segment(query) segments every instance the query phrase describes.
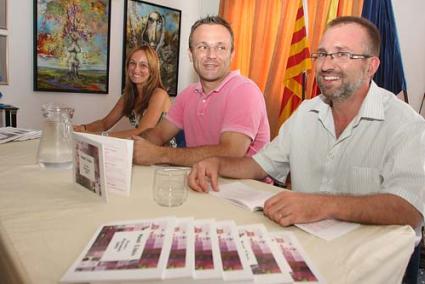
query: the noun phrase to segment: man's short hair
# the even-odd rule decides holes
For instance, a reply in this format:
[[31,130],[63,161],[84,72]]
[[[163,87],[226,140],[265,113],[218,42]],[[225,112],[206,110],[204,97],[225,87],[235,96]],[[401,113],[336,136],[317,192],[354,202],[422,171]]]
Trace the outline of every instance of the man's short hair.
[[192,36],[194,32],[199,26],[204,24],[213,25],[221,25],[225,27],[229,32],[231,36],[231,51],[233,51],[234,47],[234,34],[232,29],[229,23],[225,20],[219,16],[207,16],[207,17],[199,19],[192,25],[190,34],[189,39],[189,48],[192,49]]
[[380,33],[375,24],[365,18],[352,16],[345,16],[341,17],[338,17],[329,22],[326,29],[340,25],[349,24],[353,24],[351,23],[358,24],[366,30],[369,40],[368,51],[371,55],[379,57],[380,52],[381,38]]

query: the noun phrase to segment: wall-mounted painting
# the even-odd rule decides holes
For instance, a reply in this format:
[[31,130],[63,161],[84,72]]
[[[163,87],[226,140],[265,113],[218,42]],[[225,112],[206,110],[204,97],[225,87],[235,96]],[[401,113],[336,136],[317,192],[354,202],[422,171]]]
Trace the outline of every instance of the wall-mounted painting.
[[0,85],[7,85],[8,83],[8,73],[7,66],[8,59],[7,52],[8,54],[7,45],[7,36],[5,35],[0,35]]
[[7,29],[7,0],[0,0],[0,29]]
[[108,93],[109,79],[109,53],[110,31],[110,16],[111,0],[34,0],[34,91],[43,91],[85,93],[99,93],[104,94]]
[[127,55],[130,50],[138,46],[148,44],[156,50],[160,58],[161,74],[162,81],[169,95],[172,96],[177,96],[178,72],[178,68],[180,40],[181,11],[176,9],[142,1],[136,0],[125,0],[124,35],[123,60],[123,71],[122,82],[124,88],[125,78],[125,60]]

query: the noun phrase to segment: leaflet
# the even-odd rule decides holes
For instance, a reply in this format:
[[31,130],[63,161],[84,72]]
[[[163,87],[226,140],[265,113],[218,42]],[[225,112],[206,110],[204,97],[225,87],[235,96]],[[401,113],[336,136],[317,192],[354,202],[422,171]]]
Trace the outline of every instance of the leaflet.
[[102,225],[96,232],[82,253],[62,278],[60,282],[75,283],[73,282],[108,281],[118,280],[125,281],[130,280],[153,279],[160,279],[166,265],[168,253],[170,249],[172,239],[171,238],[175,223],[175,218],[157,218],[159,219],[128,221]]
[[290,274],[294,281],[298,282],[309,283],[324,283],[324,281],[320,275],[317,270],[309,259],[307,255],[298,241],[295,235],[291,232],[278,231],[269,233],[270,238],[273,245],[275,245],[277,250],[282,253],[284,257],[289,265],[291,269]]
[[131,140],[96,135],[90,134],[73,132],[74,144],[73,148],[74,152],[74,179],[75,183],[97,194],[107,201],[107,192],[111,192],[126,195],[130,195],[132,167],[133,141]]

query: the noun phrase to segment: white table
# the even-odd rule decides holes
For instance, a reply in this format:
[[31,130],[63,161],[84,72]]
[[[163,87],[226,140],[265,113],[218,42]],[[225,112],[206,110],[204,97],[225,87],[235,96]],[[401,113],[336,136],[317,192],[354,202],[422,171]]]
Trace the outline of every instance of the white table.
[[[123,220],[141,219],[172,215],[180,217],[211,218],[218,220],[233,219],[238,224],[263,223],[269,231],[278,230],[288,230],[293,231],[327,283],[400,283],[414,246],[414,232],[409,226],[362,226],[358,229],[332,241],[321,240],[294,227],[282,228],[268,219],[261,213],[252,213],[209,195],[190,191],[187,202],[176,208],[167,208],[156,205],[152,198],[153,168],[134,165],[133,170],[131,197],[110,194],[110,202],[104,203],[89,192],[75,187],[72,182],[72,170],[57,170],[43,169],[38,166],[35,159],[38,140],[22,142],[14,142],[0,145],[0,283],[57,283],[67,269],[75,260],[92,236],[98,226],[104,223]],[[273,186],[251,180],[242,181],[261,190],[277,190]]]

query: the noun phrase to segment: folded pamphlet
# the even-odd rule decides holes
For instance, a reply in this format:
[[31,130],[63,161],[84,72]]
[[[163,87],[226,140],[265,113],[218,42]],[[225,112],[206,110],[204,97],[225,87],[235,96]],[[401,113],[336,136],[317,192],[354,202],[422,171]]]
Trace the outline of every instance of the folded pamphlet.
[[108,192],[116,193],[126,195],[130,195],[131,183],[133,147],[133,140],[123,139],[84,133],[73,132],[73,152],[74,160],[73,175],[75,183],[95,193],[106,201]]

